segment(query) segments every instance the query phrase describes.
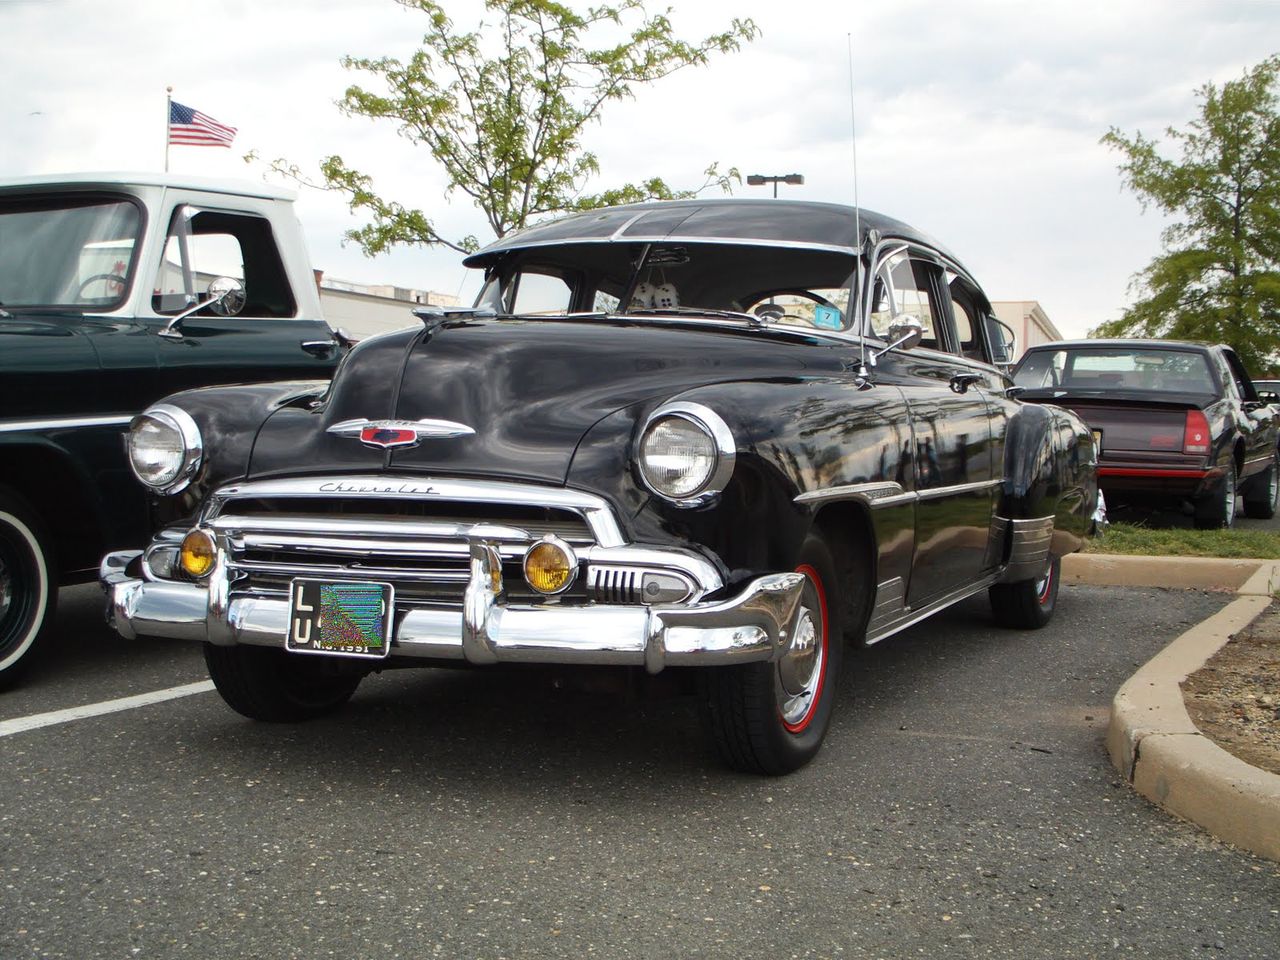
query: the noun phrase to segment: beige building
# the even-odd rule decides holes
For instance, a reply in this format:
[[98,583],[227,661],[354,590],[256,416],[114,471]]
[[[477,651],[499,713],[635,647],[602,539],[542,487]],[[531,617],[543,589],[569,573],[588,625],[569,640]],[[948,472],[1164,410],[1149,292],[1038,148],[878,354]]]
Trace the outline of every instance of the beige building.
[[1051,341],[1063,339],[1062,335],[1049,318],[1039,302],[1033,301],[993,301],[992,304],[996,317],[1014,331],[1016,341],[1014,360],[1018,359],[1028,347]]
[[316,277],[324,319],[333,328],[341,328],[355,338],[360,339],[390,330],[417,325],[421,323],[411,312],[419,305],[458,306],[458,298],[450,294],[384,285],[367,285],[325,278],[322,271],[316,270]]

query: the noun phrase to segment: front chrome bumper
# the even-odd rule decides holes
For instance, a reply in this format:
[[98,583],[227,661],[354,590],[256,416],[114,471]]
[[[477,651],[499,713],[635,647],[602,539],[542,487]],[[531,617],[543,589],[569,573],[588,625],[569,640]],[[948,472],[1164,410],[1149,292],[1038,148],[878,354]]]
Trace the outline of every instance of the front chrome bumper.
[[[471,544],[470,573],[461,608],[410,607],[397,616],[390,652],[395,657],[469,661],[476,664],[535,663],[642,665],[652,674],[672,665],[723,665],[779,658],[788,647],[798,613],[804,577],[787,571],[758,578],[727,600],[666,605],[582,604],[510,605],[502,593],[500,559],[493,547],[477,540]],[[126,570],[141,553],[134,551],[108,554],[100,565],[100,581],[106,594],[108,622],[125,638],[147,635],[208,642],[220,645],[248,644],[283,648],[289,616],[287,599],[236,595],[229,591],[225,570],[218,569],[202,584],[155,580],[131,575]]]

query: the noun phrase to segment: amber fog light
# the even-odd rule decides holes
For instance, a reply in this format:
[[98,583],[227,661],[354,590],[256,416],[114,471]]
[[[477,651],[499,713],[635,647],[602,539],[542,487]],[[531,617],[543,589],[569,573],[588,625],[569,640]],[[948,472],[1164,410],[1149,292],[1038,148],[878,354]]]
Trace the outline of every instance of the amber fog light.
[[553,536],[547,536],[530,548],[524,557],[523,568],[526,581],[536,591],[545,595],[558,594],[569,588],[575,579],[578,565],[576,556],[568,544]]
[[207,533],[199,529],[190,531],[183,539],[180,550],[180,564],[183,571],[192,577],[201,578],[207,575],[212,569],[215,559],[215,546],[211,536]]

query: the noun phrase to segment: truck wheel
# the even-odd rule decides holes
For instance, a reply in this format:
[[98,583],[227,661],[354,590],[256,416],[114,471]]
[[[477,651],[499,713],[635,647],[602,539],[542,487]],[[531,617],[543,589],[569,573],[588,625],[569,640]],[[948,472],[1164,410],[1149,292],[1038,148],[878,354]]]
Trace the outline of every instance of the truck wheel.
[[777,662],[759,662],[702,671],[702,703],[704,720],[723,760],[735,770],[779,776],[802,767],[817,754],[831,721],[844,646],[837,614],[835,567],[827,544],[815,533],[806,538],[796,570],[807,577],[790,652]]
[[1195,526],[1199,529],[1216,529],[1229,528],[1233,525],[1236,511],[1237,485],[1237,475],[1234,460],[1227,467],[1223,477],[1215,489],[1195,504]]
[[45,644],[53,622],[57,599],[56,568],[50,541],[34,511],[18,498],[0,490],[0,690],[13,683]]
[[204,647],[205,660],[213,683],[224,700],[232,709],[251,719],[270,722],[293,722],[311,719],[333,712],[345,704],[355,691],[364,675],[339,658],[291,654],[276,648],[249,646],[224,647],[206,643]]
[[1244,512],[1247,517],[1255,519],[1271,519],[1276,513],[1278,500],[1280,500],[1280,454],[1274,454],[1267,470],[1250,484],[1244,496]]
[[1060,578],[1060,559],[1054,556],[1044,577],[1009,583],[995,584],[989,588],[989,599],[995,621],[999,626],[1018,629],[1038,629],[1046,625],[1051,619],[1055,610]]

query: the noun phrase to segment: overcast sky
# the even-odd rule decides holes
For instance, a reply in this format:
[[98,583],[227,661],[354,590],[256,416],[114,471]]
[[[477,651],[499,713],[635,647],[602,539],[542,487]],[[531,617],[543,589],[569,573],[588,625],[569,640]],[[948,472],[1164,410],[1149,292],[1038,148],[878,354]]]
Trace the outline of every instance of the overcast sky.
[[[1118,315],[1128,301],[1128,279],[1159,251],[1160,219],[1121,189],[1116,156],[1097,142],[1110,126],[1157,136],[1194,116],[1196,87],[1237,78],[1247,67],[1280,50],[1280,3],[1275,0],[1010,0],[932,2],[671,0],[676,31],[687,39],[722,28],[732,16],[753,17],[763,35],[739,53],[715,58],[709,67],[679,73],[612,107],[586,138],[602,163],[595,189],[657,175],[675,186],[695,186],[711,161],[749,173],[803,173],[806,184],[779,188],[787,198],[852,202],[848,41],[852,37],[858,135],[859,194],[863,206],[903,219],[939,238],[964,260],[994,300],[1035,299],[1069,337]],[[176,99],[240,130],[233,149],[173,147],[169,168],[178,173],[261,179],[266,171],[241,159],[250,149],[313,169],[320,158],[334,152],[373,177],[386,196],[433,213],[444,233],[485,235],[484,219],[463,197],[446,198],[428,152],[411,148],[390,125],[343,117],[333,104],[359,76],[340,67],[341,55],[406,57],[420,44],[423,16],[390,0],[126,0],[0,0],[0,177],[82,170],[162,170],[167,85]],[[342,231],[358,224],[337,196],[304,190],[298,208],[314,263],[331,277],[472,294],[456,253],[411,249],[371,260],[341,241]],[[444,0],[459,28],[470,29],[482,13],[478,0]],[[767,189],[741,186],[739,196]]]

